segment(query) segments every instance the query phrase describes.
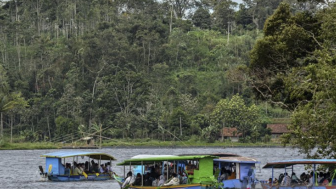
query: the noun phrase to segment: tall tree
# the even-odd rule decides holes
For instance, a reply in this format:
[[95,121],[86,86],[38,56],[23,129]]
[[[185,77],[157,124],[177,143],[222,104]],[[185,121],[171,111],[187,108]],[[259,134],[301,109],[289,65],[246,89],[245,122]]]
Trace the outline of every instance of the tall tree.
[[[282,3],[271,17],[265,22],[264,32],[265,36],[256,43],[250,54],[251,61],[250,68],[252,79],[252,85],[259,99],[269,99],[272,103],[281,105],[285,108],[292,110],[294,109],[298,102],[291,94],[292,91],[288,90],[285,86],[284,77],[289,74],[291,68],[299,67],[303,65],[307,65],[313,62],[305,57],[308,56],[317,49],[321,48],[316,40],[315,36],[319,36],[319,29],[320,23],[315,16],[307,12],[304,12],[293,15],[290,12],[289,5]],[[304,96],[309,99],[311,97],[311,93],[307,92]]]
[[235,95],[230,99],[223,99],[218,102],[211,116],[214,124],[219,128],[230,127],[236,127],[239,133],[242,133],[245,138],[246,134],[252,130],[254,126],[258,126],[260,123],[259,117],[259,113],[258,109],[254,104],[250,106],[246,106],[244,101],[239,95]]
[[232,25],[235,19],[235,9],[238,4],[236,2],[229,0],[223,0],[221,1],[213,0],[214,11],[212,15],[213,19],[213,27],[221,31],[225,31],[228,33],[230,33]]

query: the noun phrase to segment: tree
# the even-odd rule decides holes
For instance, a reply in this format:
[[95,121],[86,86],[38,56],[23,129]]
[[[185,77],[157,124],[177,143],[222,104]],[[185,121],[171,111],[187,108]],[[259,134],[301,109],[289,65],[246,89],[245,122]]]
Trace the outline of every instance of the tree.
[[212,118],[212,123],[219,128],[230,127],[236,127],[238,132],[243,134],[243,138],[251,131],[254,126],[258,126],[259,122],[259,112],[257,108],[254,104],[250,106],[246,106],[244,101],[239,95],[235,95],[230,99],[223,99],[218,102],[211,116]]
[[[4,114],[10,111],[15,108],[21,106],[21,107],[25,107],[27,106],[27,102],[22,98],[20,93],[10,92],[8,83],[7,82],[7,76],[6,72],[2,66],[0,64],[0,138],[3,138],[3,128],[4,130],[3,123],[3,118]],[[12,132],[12,127],[11,130]]]
[[[291,68],[299,67],[303,65],[307,65],[313,61],[312,59],[306,57],[320,47],[314,36],[319,36],[319,29],[320,23],[315,16],[307,12],[299,13],[293,16],[290,12],[289,5],[282,3],[271,17],[266,21],[264,29],[265,36],[256,43],[250,54],[251,62],[249,66],[252,79],[251,83],[257,97],[257,98],[270,100],[274,104],[278,104],[289,110],[294,110],[298,101],[292,97],[291,91],[286,89],[284,79],[290,72]],[[311,93],[305,94],[305,98],[311,98]]]
[[211,17],[208,11],[201,7],[202,8],[198,8],[194,14],[192,19],[195,26],[200,27],[202,29],[210,29],[211,25]]
[[[189,129],[190,125],[189,117],[188,116],[184,111],[179,108],[175,108],[170,117],[170,119],[169,123],[171,126],[173,131],[179,131],[181,138],[183,135],[183,130]],[[187,136],[189,132],[184,131],[184,136]]]
[[237,3],[230,0],[216,1],[214,0],[213,4],[214,6],[214,11],[212,15],[213,17],[213,27],[220,31],[227,31],[227,33],[230,33],[229,28],[234,20],[235,18],[235,8],[238,4]]
[[260,85],[255,88],[261,95],[265,99],[269,99],[292,111],[292,116],[291,123],[288,128],[291,132],[283,137],[284,144],[291,144],[297,147],[310,158],[336,158],[335,119],[335,112],[336,92],[334,88],[336,77],[335,63],[336,59],[335,48],[335,27],[331,22],[336,19],[335,14],[336,8],[334,4],[314,14],[306,12],[291,15],[288,6],[282,3],[273,16],[268,19],[264,29],[265,33],[265,37],[257,43],[254,49],[251,53],[251,69],[258,68],[260,72],[254,70],[253,75],[263,79],[258,81]]

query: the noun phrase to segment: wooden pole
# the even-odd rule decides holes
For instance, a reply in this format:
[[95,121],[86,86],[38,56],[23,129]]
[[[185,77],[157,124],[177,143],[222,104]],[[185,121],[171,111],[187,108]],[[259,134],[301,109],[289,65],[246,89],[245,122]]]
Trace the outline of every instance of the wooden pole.
[[100,148],[99,146],[100,150],[102,147],[101,148],[102,142],[102,125],[100,123],[100,146],[99,144]]

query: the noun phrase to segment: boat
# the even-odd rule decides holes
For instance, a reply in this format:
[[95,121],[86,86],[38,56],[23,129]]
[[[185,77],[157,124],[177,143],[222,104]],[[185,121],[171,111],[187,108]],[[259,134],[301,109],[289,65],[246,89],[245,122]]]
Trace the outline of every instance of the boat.
[[[225,153],[213,153],[211,154],[182,154],[185,155],[211,155],[219,157],[214,159],[213,160],[213,164],[215,172],[214,171],[214,176],[219,184],[224,188],[231,189],[238,189],[255,188],[257,183],[259,182],[255,176],[256,164],[260,164],[261,162],[253,158],[249,157],[245,157],[237,154]],[[227,175],[227,178],[224,179],[223,175],[224,171]]]
[[[125,178],[126,171],[132,171],[134,175],[140,172],[141,181],[139,185],[133,184],[125,187],[131,189],[155,189],[159,186],[152,186],[146,185],[144,178],[144,174],[153,174],[158,174],[166,176],[169,180],[171,173],[178,173],[181,175],[184,173],[187,177],[183,182],[178,185],[170,186],[161,186],[158,188],[181,189],[213,189],[220,188],[216,179],[213,174],[213,159],[219,158],[218,156],[208,155],[138,155],[124,161],[116,165],[124,166],[124,178]],[[121,187],[124,180],[125,179],[115,177]]]
[[[59,152],[54,152],[46,154],[41,155],[41,157],[45,157],[45,167],[49,171],[43,171],[43,167],[39,166],[41,176],[51,181],[96,181],[109,180],[113,178],[110,166],[112,166],[112,161],[117,160],[112,156],[104,153],[96,152],[71,151],[70,151],[57,151]],[[100,165],[104,163],[109,164],[109,171],[105,173],[99,173],[99,171],[88,171],[81,173],[83,174],[73,175],[75,167],[73,165],[80,163],[79,161],[83,162],[88,161],[87,166],[91,168],[93,163]]]
[[[317,182],[317,166],[325,166],[320,168],[330,167],[329,166],[334,168],[336,164],[336,159],[293,159],[291,160],[285,160],[268,162],[263,168],[264,169],[272,169],[272,177],[270,182],[262,182],[261,184],[263,189],[277,189],[275,188],[282,189],[336,189],[336,183],[334,179],[334,178],[336,174],[336,170],[331,174],[331,178],[329,183],[327,185],[323,185]],[[279,184],[274,184],[275,177],[274,173],[274,169],[283,169],[284,173],[287,173],[289,177],[291,174],[286,171],[291,171],[291,173],[294,173],[294,168],[299,168],[300,165],[301,167],[306,166],[312,167],[311,174],[311,181],[310,183],[304,182],[294,182],[296,183],[291,182],[289,186],[282,186]]]
[[[223,183],[224,188],[236,189],[249,188],[254,188],[258,182],[255,176],[256,164],[260,164],[260,161],[250,157],[246,157],[234,154],[212,154],[220,157],[213,160],[215,169],[215,177],[217,178],[218,182]],[[221,172],[226,172],[228,175],[226,180],[221,177]]]

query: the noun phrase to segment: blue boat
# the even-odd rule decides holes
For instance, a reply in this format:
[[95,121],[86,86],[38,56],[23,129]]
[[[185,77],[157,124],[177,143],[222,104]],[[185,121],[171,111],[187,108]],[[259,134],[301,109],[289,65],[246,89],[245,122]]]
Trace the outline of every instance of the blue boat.
[[[317,182],[317,173],[316,175],[317,166],[321,165],[325,166],[320,168],[324,168],[329,167],[334,168],[336,164],[336,159],[294,159],[290,160],[285,160],[268,162],[263,168],[268,169],[272,169],[272,175],[271,182],[267,183],[266,182],[262,183],[261,182],[263,189],[336,189],[336,180],[334,179],[336,175],[336,170],[333,171],[330,176],[330,182],[326,184],[320,183]],[[289,186],[282,186],[279,182],[278,184],[274,184],[274,169],[283,169],[285,174],[286,173],[289,175],[288,171],[294,172],[294,168],[299,165],[303,166],[311,166],[312,168],[310,179],[310,183],[302,182],[294,183],[292,182],[287,185]]]
[[[43,170],[42,166],[39,166],[40,171],[42,176],[47,179],[51,181],[98,181],[109,180],[113,178],[113,173],[111,168],[113,160],[117,160],[112,156],[104,153],[96,152],[67,151],[57,151],[59,152],[54,152],[46,154],[41,155],[41,157],[45,157],[46,161],[45,168],[48,169],[45,173]],[[80,161],[87,161],[88,166],[92,166],[92,162],[96,164],[100,165],[104,163],[109,164],[109,170],[102,173],[98,171],[85,171],[80,174],[75,174],[74,168],[75,169],[74,165]],[[71,167],[66,168],[66,163],[71,164]]]
[[[257,165],[261,162],[253,158],[246,157],[234,154],[212,154],[220,157],[213,160],[215,169],[215,177],[217,178],[218,182],[223,183],[224,188],[236,189],[247,188],[255,188],[255,184],[258,182],[255,176],[256,163]],[[229,173],[226,179],[221,178],[221,172],[225,172]]]

